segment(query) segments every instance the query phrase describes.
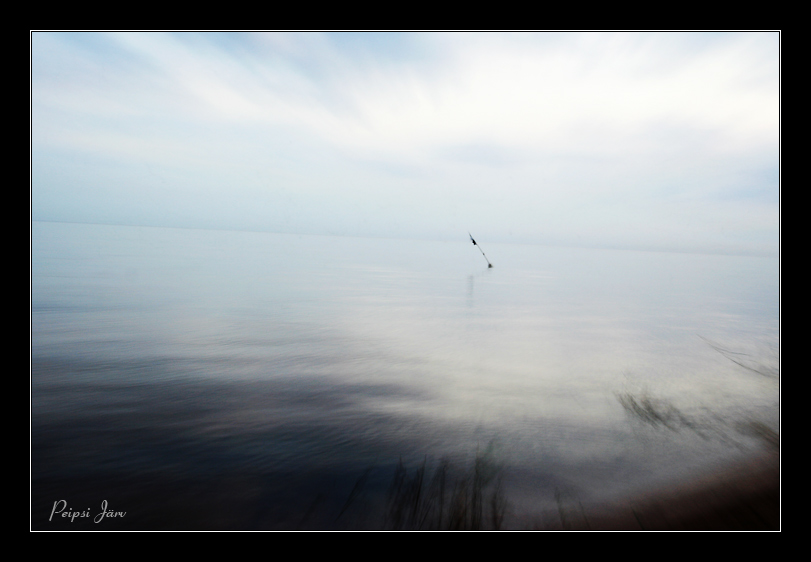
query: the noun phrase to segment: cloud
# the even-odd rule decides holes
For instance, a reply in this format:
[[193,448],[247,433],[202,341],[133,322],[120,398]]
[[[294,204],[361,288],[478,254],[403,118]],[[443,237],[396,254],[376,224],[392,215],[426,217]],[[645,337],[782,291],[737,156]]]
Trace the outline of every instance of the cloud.
[[[338,200],[353,209],[354,223],[402,224],[414,231],[437,218],[429,207],[447,207],[461,190],[482,190],[487,207],[466,208],[465,213],[493,215],[492,201],[503,201],[499,216],[525,216],[528,208],[542,215],[551,206],[573,210],[602,209],[632,226],[668,219],[674,196],[709,204],[730,194],[778,192],[772,171],[777,168],[779,124],[778,33],[608,34],[58,34],[32,34],[32,140],[37,168],[33,189],[51,192],[71,188],[45,184],[59,175],[56,162],[70,155],[87,166],[73,166],[73,184],[103,185],[110,198],[124,198],[149,176],[130,182],[133,167],[150,166],[157,175],[170,179],[164,203],[175,205],[198,186],[203,200],[196,205],[208,224],[217,224],[217,208],[232,208],[221,224],[226,228],[243,209],[283,206],[294,194],[298,228],[319,230],[322,212],[307,220],[307,201]],[[129,178],[118,193],[93,167],[110,168],[116,162]],[[503,233],[518,227],[539,242],[552,234],[537,224],[493,225]],[[404,189],[424,203],[400,215],[392,210],[403,202]],[[599,237],[620,240],[629,236],[611,220]],[[761,217],[774,217],[774,197],[760,197]],[[622,210],[646,201],[645,218]],[[34,205],[34,217],[59,215]],[[86,202],[102,216],[106,209],[98,200]],[[353,231],[336,218],[331,228]],[[592,230],[576,220],[570,230]],[[261,228],[280,228],[272,220]],[[712,213],[706,226],[712,238]],[[149,203],[140,214],[147,220]],[[172,220],[164,209],[161,221]]]

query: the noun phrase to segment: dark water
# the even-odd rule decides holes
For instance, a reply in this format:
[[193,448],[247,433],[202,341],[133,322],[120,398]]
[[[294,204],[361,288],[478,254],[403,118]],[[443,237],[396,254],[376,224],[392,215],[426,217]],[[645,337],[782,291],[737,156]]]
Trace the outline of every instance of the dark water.
[[[378,528],[391,522],[392,488],[399,464],[411,478],[425,462],[426,483],[444,458],[458,481],[485,463],[504,501],[504,526],[520,527],[565,502],[583,504],[607,501],[728,463],[763,446],[763,436],[778,431],[779,262],[770,258],[554,248],[483,244],[494,270],[465,238],[452,243],[45,223],[33,223],[31,346],[32,432],[32,526],[40,529],[167,528]],[[93,521],[105,499],[109,510],[127,512],[124,516]],[[79,513],[72,521],[60,514]]]

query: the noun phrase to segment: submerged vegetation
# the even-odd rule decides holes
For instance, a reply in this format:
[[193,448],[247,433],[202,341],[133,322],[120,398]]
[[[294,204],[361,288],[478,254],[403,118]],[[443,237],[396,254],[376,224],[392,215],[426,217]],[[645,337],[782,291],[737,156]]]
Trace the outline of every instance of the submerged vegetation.
[[775,347],[770,345],[769,350],[771,357],[768,365],[761,362],[752,355],[747,353],[734,351],[724,348],[718,344],[704,337],[699,335],[702,340],[713,349],[737,365],[750,372],[769,378],[779,378],[779,354]]
[[496,459],[492,443],[482,452],[477,451],[472,462],[456,463],[444,458],[436,462],[430,462],[427,456],[415,466],[406,466],[401,457],[392,472],[369,466],[340,499],[332,494],[319,494],[296,527],[319,529],[450,530],[498,530],[503,528],[507,505],[503,484],[503,467]]
[[616,394],[619,402],[627,412],[637,419],[652,426],[661,426],[676,431],[682,428],[696,429],[696,424],[685,416],[682,412],[669,402],[652,398],[645,393],[640,396],[636,396],[628,392]]
[[[729,440],[729,431],[759,439],[770,447],[779,449],[779,433],[760,420],[748,418],[732,422],[713,412],[708,408],[703,408],[703,414],[689,415],[685,413],[668,400],[652,397],[646,390],[633,393],[628,391],[616,393],[616,397],[628,415],[634,419],[654,428],[663,428],[676,432],[689,429],[707,440],[711,435]],[[727,349],[699,335],[706,344],[732,362],[748,372],[773,380],[779,380],[779,356],[774,347],[768,346],[772,357],[766,365],[751,354]]]
[[492,450],[488,449],[484,455],[477,455],[471,468],[457,475],[447,460],[441,460],[430,475],[425,462],[410,473],[400,461],[396,470],[388,495],[385,525],[386,529],[439,530],[475,530],[488,529],[497,530],[501,528],[506,510],[506,501],[502,489],[501,468],[493,461]]
[[650,427],[679,432],[683,430],[690,431],[705,439],[715,438],[733,444],[739,441],[733,435],[754,437],[771,448],[779,449],[779,433],[760,420],[748,419],[730,421],[708,410],[702,415],[690,415],[686,414],[669,401],[651,397],[646,391],[636,395],[629,392],[616,394],[619,402],[630,417]]

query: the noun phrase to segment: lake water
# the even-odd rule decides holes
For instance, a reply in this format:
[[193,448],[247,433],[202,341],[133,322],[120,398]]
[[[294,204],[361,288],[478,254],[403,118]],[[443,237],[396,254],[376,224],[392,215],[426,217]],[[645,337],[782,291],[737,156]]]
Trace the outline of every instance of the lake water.
[[[32,527],[47,528],[376,528],[385,520],[399,462],[411,478],[424,463],[429,476],[445,459],[458,475],[468,474],[483,459],[504,503],[504,525],[518,527],[564,505],[594,505],[684,479],[750,454],[778,431],[779,265],[777,258],[644,252],[481,243],[495,267],[491,269],[463,232],[458,243],[33,222],[31,228],[31,343]],[[95,523],[88,516],[50,517],[58,500],[69,510],[97,515],[102,501],[127,515]]]

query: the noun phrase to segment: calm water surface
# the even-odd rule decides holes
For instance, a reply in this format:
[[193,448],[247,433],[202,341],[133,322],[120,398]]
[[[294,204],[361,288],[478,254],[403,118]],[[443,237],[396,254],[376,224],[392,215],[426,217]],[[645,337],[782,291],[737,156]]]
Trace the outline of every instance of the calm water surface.
[[[481,243],[495,267],[491,270],[463,233],[455,243],[49,223],[32,223],[32,526],[46,529],[54,501],[64,499],[71,509],[98,512],[101,500],[128,513],[118,524],[130,528],[209,528],[374,527],[397,463],[411,469],[446,459],[461,470],[485,454],[499,474],[508,502],[507,522],[515,525],[564,501],[579,503],[607,501],[730,462],[764,446],[763,434],[778,431],[779,265],[773,258],[559,248]],[[80,518],[63,528],[101,527]]]

